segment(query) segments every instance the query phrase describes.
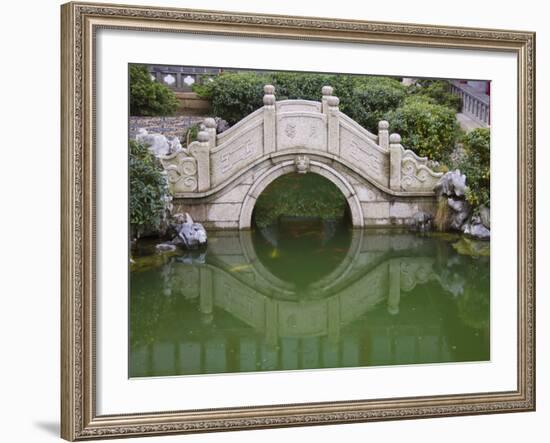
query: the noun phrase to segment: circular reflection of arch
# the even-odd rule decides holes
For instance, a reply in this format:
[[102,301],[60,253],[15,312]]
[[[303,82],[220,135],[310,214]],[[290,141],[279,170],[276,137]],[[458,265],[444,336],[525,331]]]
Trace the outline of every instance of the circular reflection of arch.
[[[262,174],[250,189],[244,199],[239,218],[239,229],[250,229],[252,221],[252,214],[257,199],[260,195],[273,181],[282,176],[291,173],[296,172],[294,160],[288,160],[274,166]],[[360,202],[353,188],[347,179],[341,174],[332,168],[320,162],[311,160],[308,173],[315,173],[327,179],[335,185],[342,193],[346,199],[351,215],[353,228],[359,228],[364,226],[364,222],[363,213]]]

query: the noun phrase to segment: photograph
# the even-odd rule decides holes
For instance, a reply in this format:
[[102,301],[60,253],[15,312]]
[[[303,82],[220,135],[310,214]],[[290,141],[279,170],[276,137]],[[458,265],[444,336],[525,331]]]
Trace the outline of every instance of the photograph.
[[290,10],[241,12],[148,5],[104,5],[74,2],[61,7],[61,436],[68,440],[149,436],[459,416],[534,411],[535,398],[535,33],[479,17],[479,23],[432,22],[354,15],[359,5],[347,6],[348,19],[306,9],[294,16]]
[[491,81],[487,79],[402,77],[330,72],[269,71],[239,68],[129,63],[128,68],[128,234],[129,287],[128,378],[433,364],[491,361],[491,241]]
[[2,162],[4,271],[0,280],[2,299],[2,442],[35,443],[111,441],[210,443],[350,443],[370,441],[419,443],[540,442],[550,417],[550,382],[541,374],[550,373],[550,360],[542,350],[550,334],[550,298],[543,295],[550,279],[544,263],[550,263],[550,231],[544,228],[549,209],[550,174],[539,171],[550,164],[550,149],[544,149],[544,123],[550,119],[550,50],[550,28],[544,2],[527,0],[515,6],[472,0],[457,2],[393,0],[378,4],[348,0],[133,0],[128,4],[102,0],[33,0],[6,3],[3,25],[3,148]]

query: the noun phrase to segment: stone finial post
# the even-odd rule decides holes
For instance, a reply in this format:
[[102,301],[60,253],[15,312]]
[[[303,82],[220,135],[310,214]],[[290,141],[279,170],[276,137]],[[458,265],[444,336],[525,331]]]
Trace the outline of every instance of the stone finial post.
[[389,148],[389,124],[387,121],[383,120],[378,122],[378,144],[384,149],[388,150]]
[[390,171],[389,186],[391,190],[397,191],[401,191],[401,167],[402,155],[401,136],[396,133],[392,133],[389,138],[390,164]]
[[216,145],[217,137],[217,126],[216,122],[214,118],[206,118],[204,121],[205,131],[208,132],[209,136],[209,146],[212,150]]
[[191,144],[190,147],[190,153],[197,159],[197,171],[198,183],[197,190],[201,192],[208,190],[210,187],[210,133],[206,130],[202,130],[197,134],[198,141]]
[[274,94],[275,90],[274,85],[264,85],[264,95],[263,99],[264,107],[264,154],[273,153],[276,149],[276,98]]
[[328,97],[332,96],[334,91],[333,87],[327,85],[322,87],[322,111],[324,114],[328,114],[328,106],[327,101]]
[[339,98],[334,96],[328,96],[326,100],[328,108],[327,114],[328,124],[328,152],[335,155],[339,155]]

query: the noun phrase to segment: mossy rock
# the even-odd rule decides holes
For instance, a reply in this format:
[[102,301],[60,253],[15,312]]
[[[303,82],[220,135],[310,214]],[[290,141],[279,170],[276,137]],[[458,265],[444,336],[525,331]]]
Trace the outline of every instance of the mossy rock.
[[178,255],[177,251],[166,251],[168,252],[156,253],[156,254],[137,257],[133,257],[130,262],[130,268],[131,272],[141,272],[157,268],[165,264],[169,261],[172,256]]
[[475,240],[465,237],[461,237],[460,240],[452,244],[453,248],[461,255],[466,255],[474,257],[490,257],[490,242],[486,241],[481,241]]

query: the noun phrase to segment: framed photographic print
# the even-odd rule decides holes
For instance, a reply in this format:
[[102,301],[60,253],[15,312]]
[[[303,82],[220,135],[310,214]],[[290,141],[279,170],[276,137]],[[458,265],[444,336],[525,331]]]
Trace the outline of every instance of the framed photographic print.
[[72,440],[526,411],[535,409],[535,260],[534,33],[527,32],[83,3],[62,5],[62,438]]

